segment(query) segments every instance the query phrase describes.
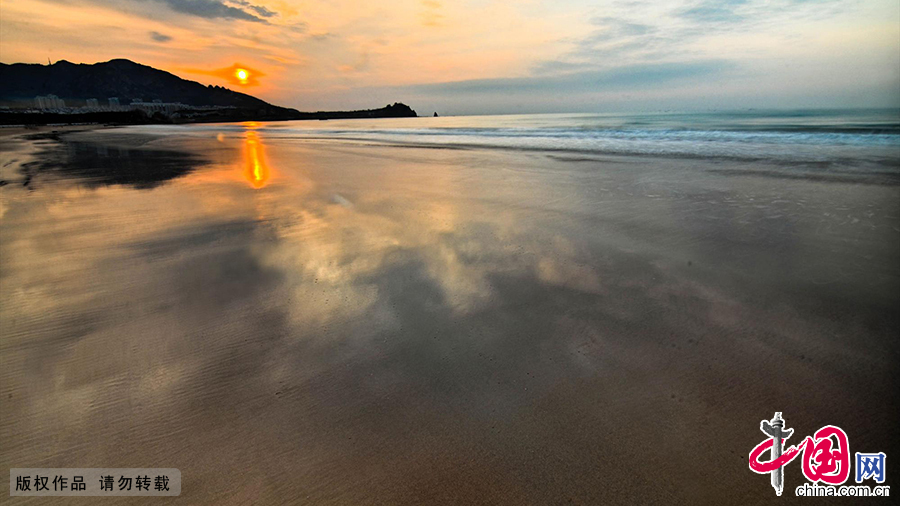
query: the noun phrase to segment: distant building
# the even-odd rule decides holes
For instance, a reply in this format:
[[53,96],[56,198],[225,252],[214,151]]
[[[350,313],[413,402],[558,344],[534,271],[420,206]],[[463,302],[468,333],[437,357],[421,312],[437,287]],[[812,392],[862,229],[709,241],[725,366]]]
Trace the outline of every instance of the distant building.
[[180,110],[188,108],[185,104],[179,103],[165,103],[158,99],[151,102],[144,102],[136,99],[130,103],[130,108],[134,110],[140,110],[152,115],[154,113],[158,112],[163,114],[169,116]]
[[99,107],[99,102],[96,98],[86,99],[86,107],[89,108],[98,109]]
[[65,107],[64,101],[55,95],[50,94],[46,96],[39,96],[35,97],[35,106],[39,109],[44,110],[61,109]]
[[108,98],[109,107],[114,110],[119,108],[120,106],[119,99],[116,97],[112,97]]

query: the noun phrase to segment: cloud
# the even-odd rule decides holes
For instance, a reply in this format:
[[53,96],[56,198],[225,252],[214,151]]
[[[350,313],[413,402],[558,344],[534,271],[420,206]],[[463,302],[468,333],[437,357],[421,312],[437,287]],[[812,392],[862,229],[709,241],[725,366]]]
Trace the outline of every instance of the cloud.
[[237,2],[237,4],[253,9],[258,15],[253,14],[245,10],[224,3],[217,0],[156,0],[166,5],[174,11],[210,19],[233,19],[265,23],[268,22],[259,16],[269,17],[275,13],[263,7],[259,7],[244,1]]
[[586,66],[582,63],[577,63],[559,60],[551,60],[540,62],[532,68],[532,73],[539,76],[542,75],[567,73],[584,70]]
[[150,37],[154,40],[158,42],[167,42],[172,40],[172,37],[155,31],[151,31],[150,33]]
[[726,1],[716,0],[706,0],[690,8],[682,10],[679,15],[690,20],[700,22],[738,22],[743,20],[746,16],[736,12],[736,8],[748,4],[747,0],[730,0]]
[[136,16],[154,20],[171,21],[172,16],[166,14],[166,9],[159,9],[161,5],[166,6],[170,11],[206,19],[221,19],[242,20],[265,24],[270,24],[268,19],[280,15],[276,11],[254,4],[247,0],[97,0],[41,0],[63,6],[77,8],[79,4],[92,4],[124,13],[130,16]]
[[641,36],[656,31],[656,28],[650,25],[632,22],[625,19],[607,16],[605,17],[595,17],[590,20],[591,24],[602,29],[601,33],[595,34],[595,38],[599,40],[602,39],[629,36]]
[[436,0],[421,0],[422,12],[420,14],[423,26],[434,27],[440,26],[443,22],[444,16],[440,11],[442,4]]
[[707,60],[709,61],[675,62],[631,65],[614,68],[576,72],[555,76],[483,79],[416,85],[410,87],[413,91],[441,95],[466,95],[474,93],[487,94],[511,94],[541,92],[566,93],[578,93],[654,87],[670,84],[677,81],[707,77],[730,69],[734,65],[724,60]]
[[533,75],[549,75],[591,70],[608,66],[609,61],[629,61],[634,65],[679,60],[722,59],[715,46],[704,46],[701,41],[711,36],[739,36],[761,30],[778,31],[777,27],[802,19],[832,16],[841,9],[842,0],[828,0],[812,5],[806,0],[776,0],[772,3],[755,0],[695,0],[686,4],[672,5],[659,4],[657,16],[636,16],[631,8],[612,8],[603,10],[603,14],[588,18],[592,29],[580,37],[568,40],[572,49],[549,61],[537,61],[531,68]]
[[262,6],[258,6],[251,3],[245,0],[232,0],[231,2],[253,10],[258,15],[266,18],[273,17],[278,15],[278,13],[267,8]]
[[678,59],[678,46],[673,39],[678,38],[673,27],[666,27],[639,22],[620,16],[596,16],[590,19],[590,24],[593,28],[589,33],[572,42],[572,49],[553,60],[537,62],[532,68],[533,73],[537,75],[589,70],[607,66],[610,61],[630,60],[636,63],[648,63]]
[[844,11],[858,9],[851,0],[778,0],[772,1],[750,0],[702,0],[673,12],[674,16],[685,21],[691,22],[704,29],[710,29],[734,27],[747,31],[748,25],[769,25],[778,18],[787,16],[794,23],[801,19],[820,19],[829,17]]

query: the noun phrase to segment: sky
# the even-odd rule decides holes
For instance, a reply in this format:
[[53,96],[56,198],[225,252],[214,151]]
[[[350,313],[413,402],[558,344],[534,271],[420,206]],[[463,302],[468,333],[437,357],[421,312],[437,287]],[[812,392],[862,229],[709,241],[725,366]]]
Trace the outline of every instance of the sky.
[[[39,63],[62,60],[86,64],[123,57],[207,84],[223,85],[276,104],[306,110],[375,108],[396,101],[407,103],[421,114],[485,114],[545,112],[592,112],[785,108],[900,107],[900,0],[658,0],[654,1],[510,0],[393,0],[389,2],[353,0],[301,1],[277,0],[0,0],[0,61]],[[233,78],[234,67],[248,68],[252,77],[243,84]]]

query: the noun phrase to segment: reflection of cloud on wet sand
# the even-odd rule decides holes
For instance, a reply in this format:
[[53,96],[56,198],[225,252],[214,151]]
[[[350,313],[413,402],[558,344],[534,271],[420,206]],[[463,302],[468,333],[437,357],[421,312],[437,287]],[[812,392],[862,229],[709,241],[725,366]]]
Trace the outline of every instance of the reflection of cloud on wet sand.
[[[673,201],[606,201],[598,213],[580,206],[580,194],[559,200],[554,182],[518,153],[501,155],[293,144],[257,134],[268,167],[279,175],[257,190],[246,176],[251,156],[245,132],[218,141],[212,133],[190,145],[214,164],[145,193],[118,186],[89,191],[64,186],[10,195],[0,251],[5,259],[0,304],[4,326],[2,380],[13,397],[3,405],[3,463],[36,458],[75,465],[128,465],[133,462],[165,462],[192,477],[183,502],[269,502],[309,496],[312,502],[364,503],[373,496],[386,503],[443,502],[552,503],[567,497],[589,503],[625,501],[638,491],[646,502],[706,502],[734,488],[756,490],[758,484],[736,473],[697,492],[688,469],[698,456],[720,469],[744,469],[746,433],[732,428],[756,419],[757,408],[775,402],[791,405],[798,418],[818,423],[823,408],[848,419],[866,412],[865,400],[845,395],[857,387],[886,400],[890,385],[870,384],[861,370],[891,373],[891,347],[866,327],[896,329],[896,320],[871,300],[855,300],[824,286],[793,293],[707,262],[748,251],[758,229],[724,223],[749,211],[711,206],[712,195]],[[612,167],[596,176],[622,196],[635,189],[629,173]],[[661,232],[686,236],[675,252],[661,252],[653,237]],[[471,169],[475,156],[511,170],[502,172]],[[707,219],[680,223],[700,202]],[[625,478],[636,488],[616,489],[604,485]],[[890,422],[867,413],[874,427],[890,427]],[[784,240],[779,256],[800,246]],[[703,250],[691,266],[678,255],[692,255]],[[838,306],[855,318],[834,319]],[[850,347],[846,334],[869,344]],[[596,191],[586,178],[577,190]],[[761,380],[776,374],[783,380],[777,384]],[[815,395],[796,393],[818,384]],[[654,204],[654,216],[639,213]]]
[[26,176],[26,184],[34,185],[34,179],[47,175],[74,179],[87,186],[127,185],[139,189],[148,189],[184,175],[208,163],[206,159],[191,152],[160,148],[151,146],[153,138],[149,136],[132,136],[131,143],[109,143],[95,139],[88,133],[80,135],[37,134],[37,140],[42,143],[42,150],[35,154],[34,160],[22,164],[22,171]]

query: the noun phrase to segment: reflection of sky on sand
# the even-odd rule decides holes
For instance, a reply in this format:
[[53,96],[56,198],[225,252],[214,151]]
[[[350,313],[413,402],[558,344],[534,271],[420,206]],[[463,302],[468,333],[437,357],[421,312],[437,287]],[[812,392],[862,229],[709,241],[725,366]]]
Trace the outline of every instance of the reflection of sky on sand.
[[[183,502],[211,502],[223,494],[261,503],[308,495],[317,502],[361,503],[375,495],[387,503],[482,500],[489,493],[500,504],[573,497],[590,504],[625,499],[639,489],[610,489],[608,479],[646,486],[644,499],[701,502],[736,488],[751,490],[765,486],[746,478],[744,432],[734,436],[730,428],[753,423],[772,402],[791,405],[797,419],[820,425],[825,412],[850,420],[863,415],[874,435],[893,425],[870,408],[871,398],[891,402],[891,382],[871,381],[894,371],[896,317],[886,310],[897,300],[896,242],[882,240],[881,231],[896,225],[895,190],[748,179],[740,188],[723,178],[705,178],[697,162],[653,161],[637,173],[634,160],[599,164],[553,162],[532,154],[330,146],[275,137],[246,124],[243,131],[154,139],[197,154],[210,163],[168,183],[143,190],[120,184],[87,189],[75,180],[48,181],[31,190],[3,187],[0,302],[4,407],[0,461],[22,467],[48,462],[61,466],[177,466],[194,481]],[[735,473],[698,491],[686,470],[695,457]],[[654,492],[659,473],[644,462],[673,462],[667,490]],[[854,224],[822,215],[833,205],[862,220]],[[697,423],[716,431],[716,437],[695,433]],[[845,395],[866,388],[868,401]],[[778,374],[780,383],[760,380]]]

